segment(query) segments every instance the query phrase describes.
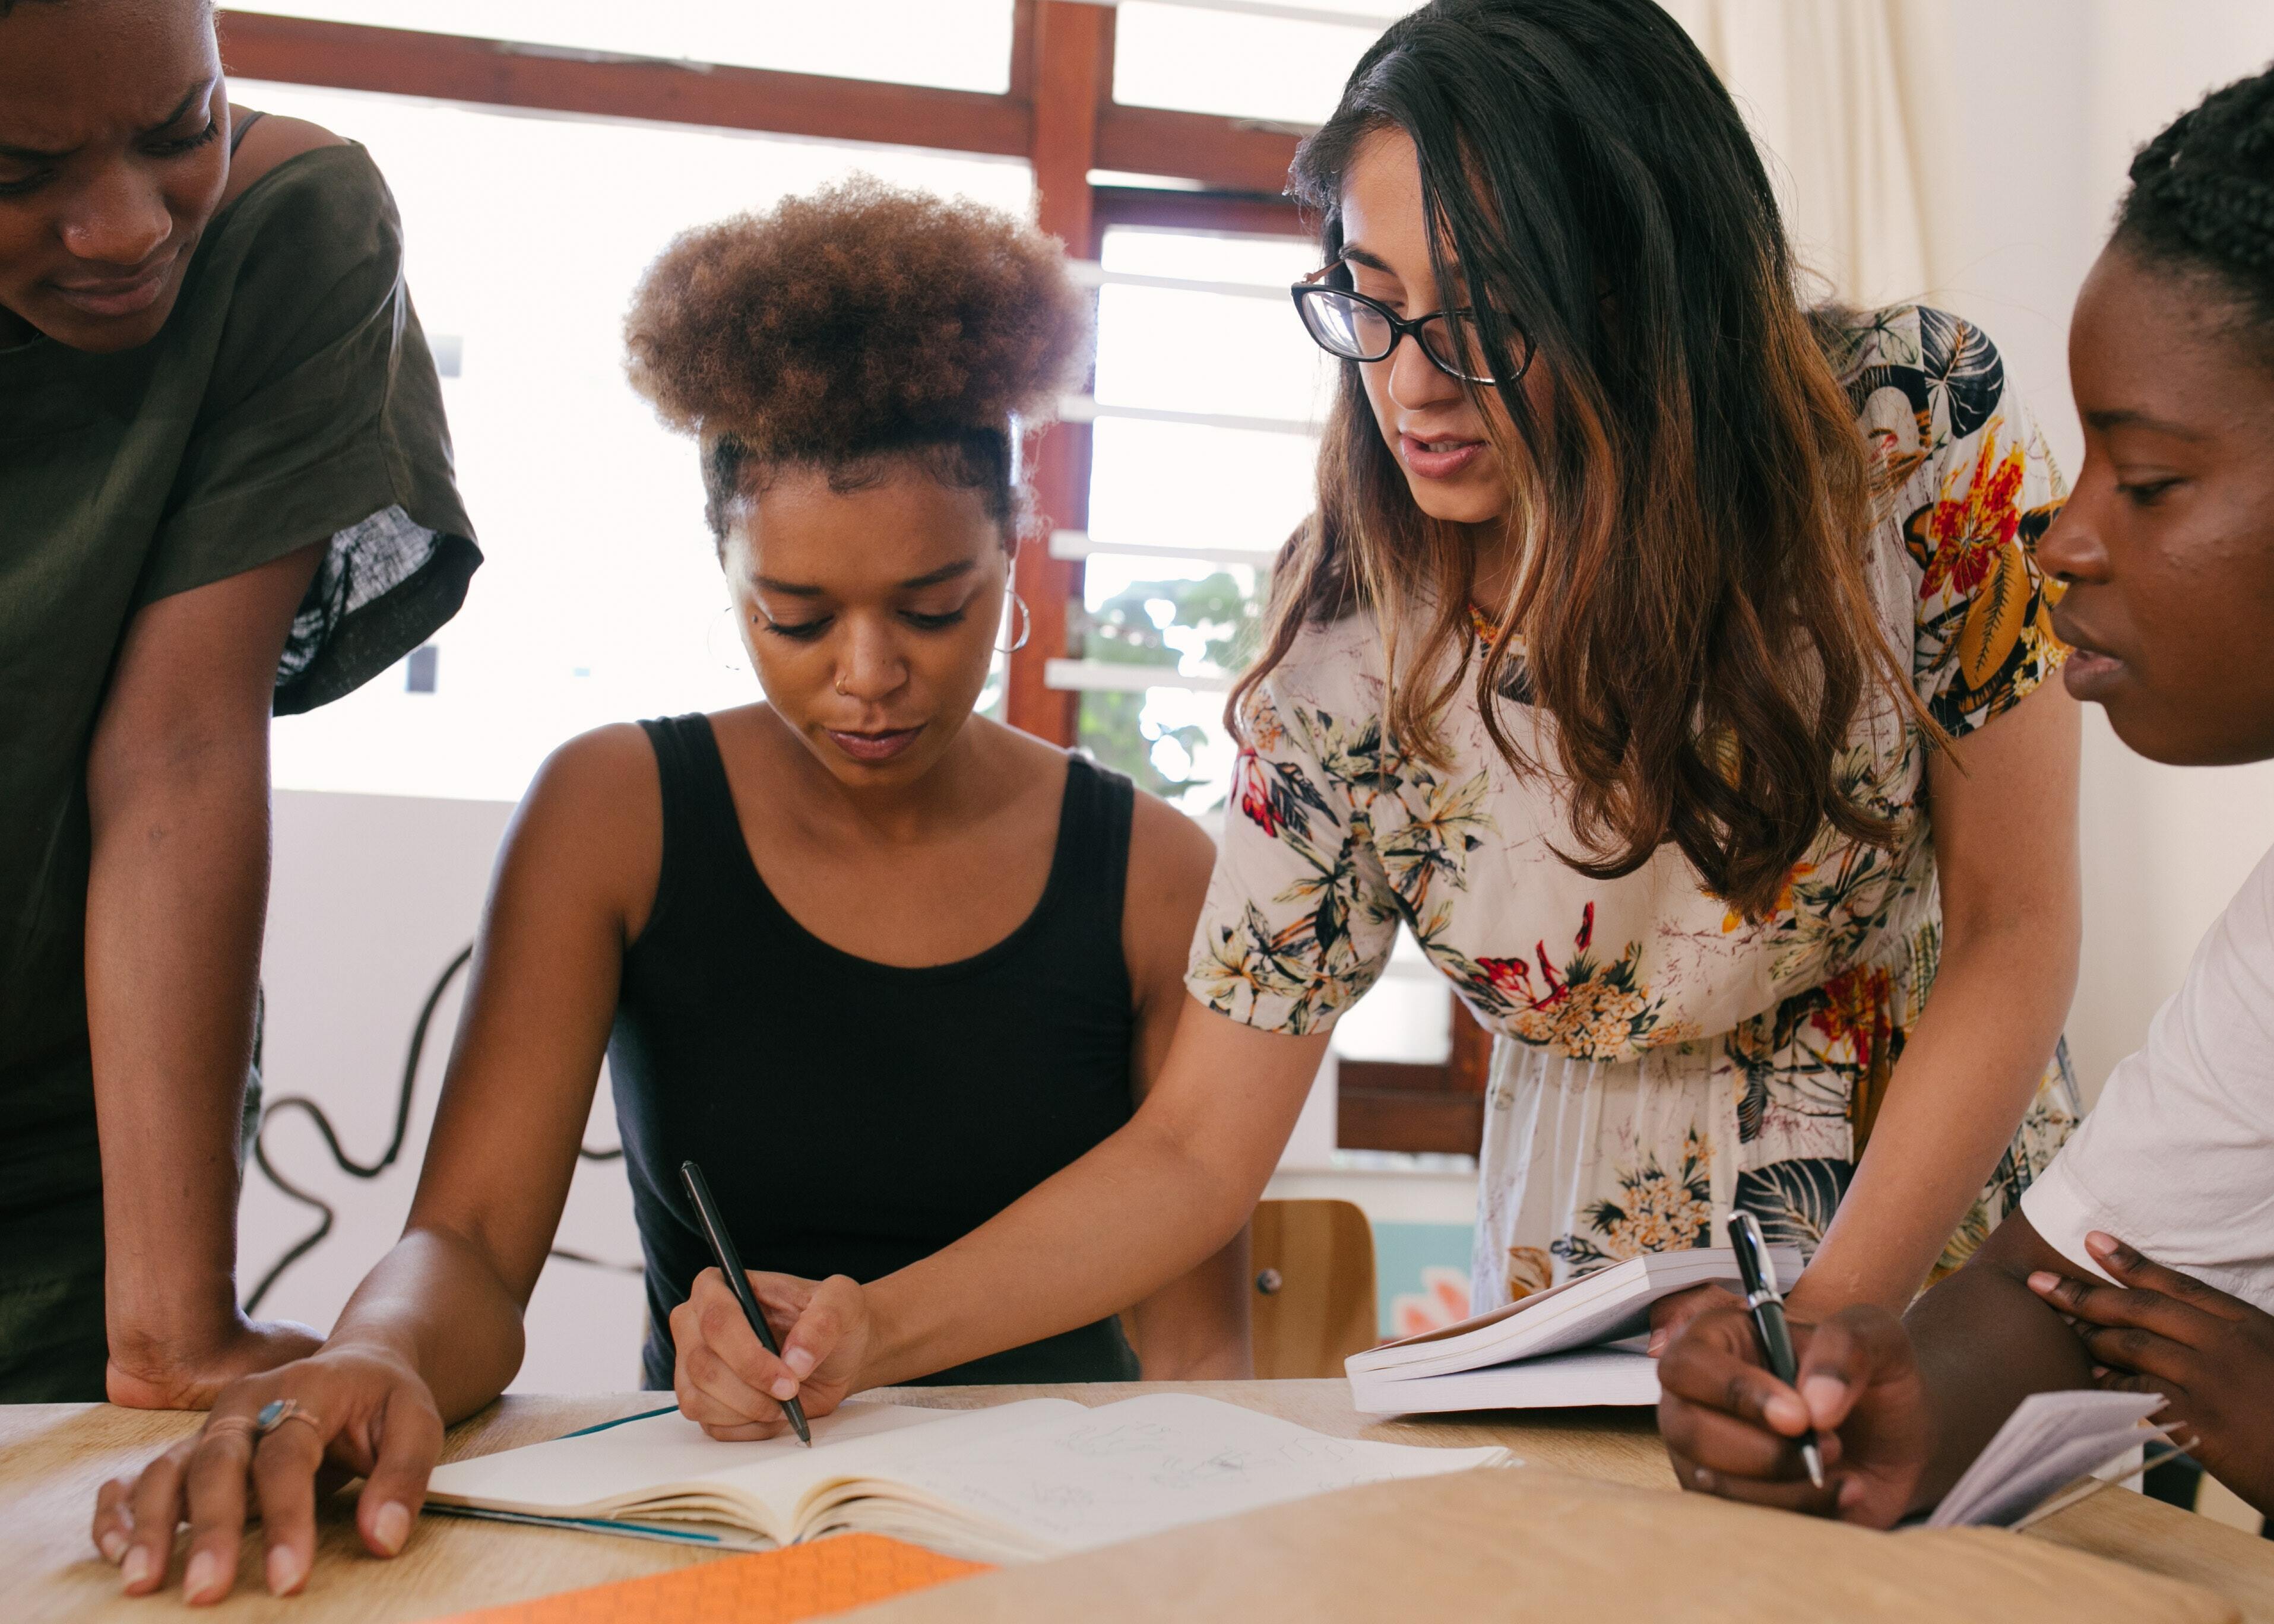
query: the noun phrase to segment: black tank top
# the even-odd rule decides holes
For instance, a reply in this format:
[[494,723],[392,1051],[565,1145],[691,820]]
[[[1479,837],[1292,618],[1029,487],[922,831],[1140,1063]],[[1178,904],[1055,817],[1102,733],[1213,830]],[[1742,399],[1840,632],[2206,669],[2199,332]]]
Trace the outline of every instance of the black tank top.
[[[781,907],[751,860],[709,720],[700,714],[642,723],[657,754],[662,797],[663,846],[658,891],[644,930],[626,952],[609,1051],[613,1086],[644,1252],[651,1327],[642,1361],[648,1387],[669,1388],[674,1359],[667,1318],[712,1259],[680,1184],[681,1161],[700,1162],[748,1267],[817,1278],[838,1273],[870,1282],[945,1247],[1096,1146],[1131,1116],[1132,992],[1120,935],[1133,789],[1126,778],[1072,757],[1047,888],[1034,912],[1007,936],[976,956],[946,965],[901,968],[855,957],[817,938]],[[1133,1380],[1138,1361],[1111,1318],[926,1378],[933,1383]]]

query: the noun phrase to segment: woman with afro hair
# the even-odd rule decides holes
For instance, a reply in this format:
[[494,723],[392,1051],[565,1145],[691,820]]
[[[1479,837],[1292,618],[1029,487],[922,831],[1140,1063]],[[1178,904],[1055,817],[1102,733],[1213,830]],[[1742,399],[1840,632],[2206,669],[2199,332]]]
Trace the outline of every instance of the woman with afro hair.
[[[2116,1066],[2091,1116],[1967,1266],[1920,1299],[1900,1322],[1881,1308],[1855,1307],[1797,1332],[1802,1355],[1796,1391],[1760,1370],[1744,1322],[1721,1312],[1696,1320],[1662,1363],[1661,1423],[1684,1486],[1884,1526],[1938,1500],[2028,1394],[2091,1387],[2163,1397],[2157,1414],[2205,1470],[2262,1511],[2274,1515],[2274,853],[2268,854],[2202,942],[2180,988],[2155,1017],[2142,1048]],[[2064,676],[2077,697],[2102,704],[2120,738],[2151,760],[2199,766],[2274,758],[2274,69],[2214,93],[2139,153],[2115,232],[2082,289],[2068,339],[2073,387],[2085,432],[2085,460],[2074,496],[2039,547],[2044,566],[2068,583],[2054,627],[2075,650]],[[1813,1427],[1827,1434],[1829,1481],[1818,1490],[1800,1471],[1795,1440]]]
[[[731,1297],[688,1298],[711,1256],[679,1179],[683,1161],[700,1161],[770,1312],[787,1332],[813,1280],[877,1281],[950,1245],[1123,1127],[1166,1055],[1214,847],[1195,824],[1096,764],[972,713],[999,642],[1026,620],[1007,586],[1028,512],[1016,469],[1018,437],[1083,370],[1089,320],[1058,244],[999,214],[859,180],[686,234],[650,268],[626,323],[630,377],[669,425],[697,436],[717,553],[763,699],[729,710],[602,728],[557,750],[520,807],[500,861],[456,1047],[404,1237],[364,1281],[321,1350],[221,1394],[206,1432],[103,1492],[94,1536],[136,1594],[163,1585],[178,1516],[193,1522],[184,1592],[194,1603],[228,1593],[247,1515],[261,1515],[271,1590],[294,1591],[310,1570],[314,1476],[326,1459],[366,1478],[358,1517],[368,1549],[388,1556],[408,1538],[446,1425],[491,1402],[521,1364],[523,1310],[553,1243],[606,1051],[644,1254],[650,1317],[644,1373],[722,1438],[778,1431],[780,1410],[712,1355]],[[901,1379],[955,1382],[1130,1380],[1157,1379],[1247,1374],[1244,1236],[1178,1280],[1006,1350],[900,1372]],[[313,1420],[245,1446],[248,1419],[281,1397]]]

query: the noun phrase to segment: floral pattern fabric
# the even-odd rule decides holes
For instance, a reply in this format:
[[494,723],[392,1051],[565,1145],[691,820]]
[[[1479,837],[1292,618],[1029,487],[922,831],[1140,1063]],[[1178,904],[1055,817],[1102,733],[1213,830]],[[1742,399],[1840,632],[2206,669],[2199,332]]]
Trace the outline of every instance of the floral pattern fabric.
[[[1770,1236],[1812,1252],[1842,1197],[1893,1070],[1933,981],[1941,924],[1924,802],[1926,741],[1913,714],[1880,697],[1860,714],[1837,769],[1852,795],[1894,823],[1892,848],[1854,843],[1829,829],[1794,871],[1769,918],[1751,922],[1706,891],[1675,847],[1618,880],[1590,880],[1555,855],[1576,845],[1552,774],[1516,775],[1492,748],[1469,683],[1458,688],[1444,727],[1453,765],[1433,769],[1384,741],[1382,638],[1366,614],[1306,631],[1250,700],[1219,861],[1196,936],[1188,987],[1212,1008],[1259,1028],[1323,1032],[1377,980],[1402,924],[1495,1039],[1483,1144],[1472,1305],[1477,1311],[1639,1252],[1709,1244],[1734,1206],[1754,1211]],[[1939,310],[1908,305],[1859,319],[1834,357],[1883,480],[1882,515],[1871,538],[1869,582],[1890,644],[1908,651],[1914,687],[1930,717],[1954,737],[1982,726],[2032,691],[2063,659],[2032,550],[2066,492],[2028,408],[2007,393],[1999,352],[1978,329]],[[2011,1207],[2074,1125],[2074,1088],[2057,1052],[2021,1130],[1943,1260],[1954,1266]],[[1504,718],[1541,760],[1548,719],[1525,707],[1519,687]]]

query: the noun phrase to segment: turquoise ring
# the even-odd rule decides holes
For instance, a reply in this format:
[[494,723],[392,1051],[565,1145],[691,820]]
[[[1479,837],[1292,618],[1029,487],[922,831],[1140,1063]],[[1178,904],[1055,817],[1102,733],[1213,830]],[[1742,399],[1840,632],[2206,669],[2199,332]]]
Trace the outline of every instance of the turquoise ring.
[[293,1399],[281,1398],[268,1402],[257,1414],[254,1420],[256,1436],[266,1437],[289,1421],[297,1419],[320,1429],[314,1417],[305,1410]]

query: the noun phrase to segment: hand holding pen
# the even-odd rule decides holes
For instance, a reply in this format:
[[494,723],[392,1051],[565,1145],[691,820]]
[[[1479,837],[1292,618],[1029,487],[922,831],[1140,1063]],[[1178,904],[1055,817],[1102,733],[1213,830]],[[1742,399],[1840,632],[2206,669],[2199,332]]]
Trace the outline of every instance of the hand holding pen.
[[[721,1216],[699,1166],[690,1159],[681,1164],[682,1181],[722,1277],[764,1351],[780,1359],[781,1350],[750,1287],[737,1250]],[[810,1448],[812,1441],[809,1421],[798,1396],[786,1396],[778,1400],[801,1441]]]
[[[1798,1365],[1785,1315],[1774,1266],[1756,1216],[1740,1208],[1732,1214],[1728,1228],[1745,1293],[1745,1304],[1762,1357],[1771,1372],[1789,1387],[1797,1388]],[[1811,1432],[1798,1446],[1811,1484],[1820,1491],[1826,1484],[1822,1455],[1816,1436]]]

